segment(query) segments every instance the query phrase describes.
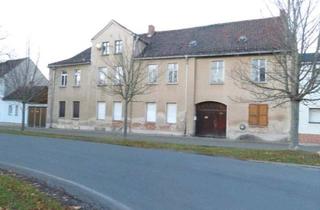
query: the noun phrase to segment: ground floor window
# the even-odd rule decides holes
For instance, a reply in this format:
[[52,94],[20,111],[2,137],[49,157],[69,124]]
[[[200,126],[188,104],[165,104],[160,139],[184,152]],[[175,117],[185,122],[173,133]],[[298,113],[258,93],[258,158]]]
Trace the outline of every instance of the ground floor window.
[[106,116],[106,103],[104,102],[97,102],[97,119],[100,120],[105,120]]
[[114,102],[113,107],[113,120],[122,120],[122,103],[120,102]]
[[146,105],[147,110],[146,115],[147,115],[146,117],[146,121],[149,122],[156,122],[156,103],[147,103],[147,107]]
[[175,103],[167,103],[167,116],[166,114],[167,123],[176,123],[177,119],[177,104]]
[[13,105],[9,105],[8,108],[8,115],[10,115],[11,116],[13,112]]
[[60,101],[59,104],[59,117],[65,117],[65,101]]
[[309,108],[309,122],[312,123],[320,123],[320,108]]
[[78,101],[73,101],[73,118],[79,118],[80,114],[80,102]]
[[268,124],[268,105],[266,104],[249,104],[249,125],[254,126],[266,127]]

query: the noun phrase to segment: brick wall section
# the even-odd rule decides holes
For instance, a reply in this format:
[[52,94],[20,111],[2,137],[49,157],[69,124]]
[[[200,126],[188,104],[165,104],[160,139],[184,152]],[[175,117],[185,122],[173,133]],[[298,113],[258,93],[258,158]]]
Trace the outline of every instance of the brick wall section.
[[300,141],[300,143],[305,143],[320,144],[320,135],[318,134],[301,134],[299,135]]

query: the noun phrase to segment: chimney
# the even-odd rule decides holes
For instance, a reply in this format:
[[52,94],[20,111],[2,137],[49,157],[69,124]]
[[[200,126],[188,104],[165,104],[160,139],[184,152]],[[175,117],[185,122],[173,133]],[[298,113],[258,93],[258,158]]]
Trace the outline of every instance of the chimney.
[[283,17],[287,17],[287,14],[285,10],[284,9],[280,9],[280,17],[285,18]]
[[155,27],[153,25],[149,25],[148,28],[148,37],[152,37],[155,32]]

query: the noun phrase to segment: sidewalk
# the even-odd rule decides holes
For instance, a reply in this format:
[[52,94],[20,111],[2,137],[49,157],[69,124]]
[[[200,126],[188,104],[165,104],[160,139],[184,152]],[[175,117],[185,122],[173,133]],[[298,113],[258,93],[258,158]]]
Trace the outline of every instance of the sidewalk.
[[[289,146],[289,142],[269,142],[263,141],[241,140],[234,140],[222,138],[197,137],[191,136],[181,136],[165,135],[147,134],[129,133],[127,139],[127,140],[138,141],[146,141],[162,143],[188,144],[193,145],[211,146],[224,147],[247,148],[254,149],[279,150],[287,150]],[[61,129],[47,128],[26,128],[27,131],[32,131],[42,133],[58,134],[74,136],[97,137],[110,137],[121,140],[123,137],[121,133],[117,132],[96,131],[84,130]],[[316,152],[320,151],[320,145],[306,145],[300,145],[300,149],[306,151],[312,152]],[[19,127],[9,126],[0,126],[0,128],[6,129],[12,129],[19,130]]]

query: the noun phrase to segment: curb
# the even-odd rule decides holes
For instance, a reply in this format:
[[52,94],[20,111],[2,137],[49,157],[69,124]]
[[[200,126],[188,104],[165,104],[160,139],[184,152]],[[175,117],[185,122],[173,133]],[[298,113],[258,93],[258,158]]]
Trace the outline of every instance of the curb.
[[246,160],[248,161],[258,163],[272,164],[277,165],[288,166],[293,167],[306,168],[320,170],[320,166],[307,165],[303,164],[288,163],[278,162],[267,161],[255,160]]
[[0,161],[0,168],[7,170],[9,170],[44,181],[51,187],[56,188],[62,188],[68,193],[82,200],[100,208],[108,210],[132,210],[132,209],[108,196],[94,190],[84,185],[79,184],[70,180],[64,179],[64,178],[49,174],[45,172],[30,168],[5,162]]

